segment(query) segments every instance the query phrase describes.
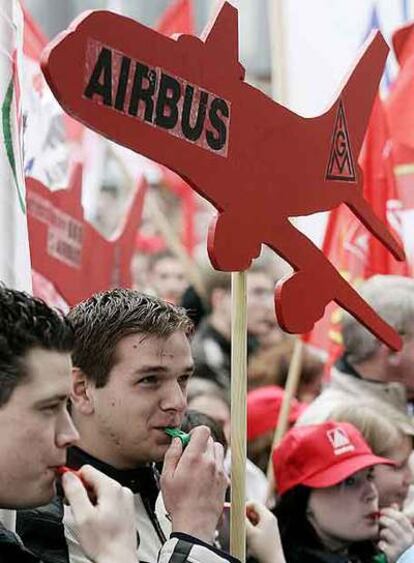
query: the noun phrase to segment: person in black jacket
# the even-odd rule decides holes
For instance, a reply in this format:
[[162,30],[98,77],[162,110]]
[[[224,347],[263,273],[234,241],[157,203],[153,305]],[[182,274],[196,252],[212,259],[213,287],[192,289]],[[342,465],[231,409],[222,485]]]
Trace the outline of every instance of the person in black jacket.
[[387,561],[377,546],[377,541],[381,538],[379,545],[385,553],[392,553],[397,556],[388,559],[388,563],[394,563],[414,539],[405,529],[409,523],[398,512],[391,509],[378,510],[378,493],[375,486],[374,466],[378,464],[394,464],[390,460],[375,456],[357,429],[350,424],[330,421],[319,425],[292,428],[272,454],[277,487],[280,497],[274,511],[278,520],[283,548],[287,563],[370,563]]
[[[69,321],[40,301],[22,292],[0,286],[0,425],[1,429],[0,450],[0,508],[7,509],[35,507],[49,502],[55,494],[58,468],[66,463],[66,449],[79,437],[66,407],[71,383],[70,373],[71,363],[70,354],[73,344],[73,332]],[[135,560],[136,540],[135,530],[131,523],[133,512],[133,501],[131,493],[106,476],[90,467],[83,467],[80,476],[96,497],[97,505],[91,502],[79,477],[67,474],[62,477],[62,484],[83,548],[96,563],[131,563]],[[39,563],[42,559],[30,551],[16,534],[0,523],[0,563]]]

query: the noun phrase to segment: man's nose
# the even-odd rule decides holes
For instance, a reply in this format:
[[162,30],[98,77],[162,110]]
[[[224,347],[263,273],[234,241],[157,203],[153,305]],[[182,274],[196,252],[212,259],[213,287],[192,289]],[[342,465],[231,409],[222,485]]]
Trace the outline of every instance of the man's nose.
[[57,426],[56,435],[56,445],[59,447],[69,447],[74,443],[79,440],[79,434],[75,426],[71,417],[70,413],[65,409],[61,416]]
[[186,395],[185,391],[178,382],[174,382],[171,386],[166,387],[164,396],[162,398],[161,402],[161,406],[162,410],[172,410],[180,412],[184,411],[187,405]]

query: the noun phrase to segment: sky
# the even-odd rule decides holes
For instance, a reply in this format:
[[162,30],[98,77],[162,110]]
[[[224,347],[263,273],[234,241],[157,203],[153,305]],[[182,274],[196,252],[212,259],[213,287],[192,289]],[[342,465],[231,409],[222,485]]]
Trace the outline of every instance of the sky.
[[[392,32],[404,22],[405,11],[411,18],[413,2],[403,0],[302,0],[290,0],[285,3],[285,24],[286,34],[285,49],[287,92],[287,103],[291,109],[307,116],[318,114],[329,104],[358,52],[370,26],[374,6],[376,7],[378,20],[381,30],[390,45]],[[394,76],[397,69],[392,55],[389,59],[389,72]]]

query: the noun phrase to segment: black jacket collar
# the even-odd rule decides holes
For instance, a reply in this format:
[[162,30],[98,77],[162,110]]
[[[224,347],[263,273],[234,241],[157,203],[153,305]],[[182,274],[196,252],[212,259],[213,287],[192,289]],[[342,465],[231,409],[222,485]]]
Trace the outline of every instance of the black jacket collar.
[[362,379],[361,375],[360,375],[354,367],[348,360],[346,354],[344,354],[339,358],[335,364],[335,366],[338,370],[339,371],[355,377],[358,379]]
[[106,463],[99,460],[78,447],[74,446],[68,449],[67,465],[71,468],[78,469],[85,464],[89,464],[118,482],[123,486],[130,488],[133,493],[138,493],[142,496],[148,498],[153,506],[158,495],[159,489],[155,475],[155,471],[152,465],[144,466],[140,466],[134,469],[122,470],[117,469]]
[[26,549],[18,536],[4,527],[2,523],[0,523],[0,563],[42,563],[38,557]]
[[371,384],[381,385],[379,386],[386,384],[382,381],[375,380],[369,379],[364,379],[351,363],[349,361],[346,354],[343,354],[337,361],[335,364],[335,368],[339,371],[348,375],[350,375],[357,379],[363,380]]

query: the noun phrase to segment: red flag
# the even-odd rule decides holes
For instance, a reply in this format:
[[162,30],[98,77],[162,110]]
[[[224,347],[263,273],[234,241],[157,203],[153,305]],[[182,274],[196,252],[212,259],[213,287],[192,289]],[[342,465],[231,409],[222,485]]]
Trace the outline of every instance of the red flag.
[[[141,218],[143,201],[147,186],[145,179],[141,176],[140,186],[136,191],[123,225],[120,235],[110,240],[105,239],[84,217],[80,199],[82,179],[82,168],[79,164],[75,169],[70,189],[52,192],[32,177],[27,180],[28,193],[27,198],[31,253],[33,269],[53,284],[54,289],[69,305],[73,305],[95,293],[113,287],[131,287],[131,274],[130,269],[136,233]],[[37,284],[34,289],[45,286]]]
[[156,26],[157,30],[165,35],[169,36],[176,33],[194,34],[194,21],[192,0],[175,0],[164,13],[161,17]]
[[[346,206],[342,205],[331,212],[324,241],[323,252],[346,279],[357,285],[363,280],[375,274],[385,274],[408,275],[408,263],[396,261],[380,242],[372,236],[353,213]],[[401,239],[401,214],[402,204],[398,196],[393,171],[393,154],[386,116],[381,99],[377,97],[371,115],[359,162],[364,175],[364,196],[377,215],[397,237]],[[341,310],[334,302],[327,307],[324,317],[316,326],[308,338],[309,343],[329,352],[330,359],[334,360],[341,348],[340,328]]]
[[394,170],[398,191],[403,204],[403,234],[407,258],[411,266],[411,271],[414,275],[414,137],[414,110],[412,101],[414,96],[414,25],[410,24],[396,31],[393,37],[393,44],[396,56],[400,66],[400,70],[386,103],[385,107],[390,126],[390,130],[393,141],[394,159],[395,165]]
[[393,37],[393,45],[396,57],[400,65],[400,70],[386,103],[386,108],[392,137],[397,147],[401,145],[414,149],[414,114],[412,103],[414,92],[414,24],[410,24],[398,30]]

